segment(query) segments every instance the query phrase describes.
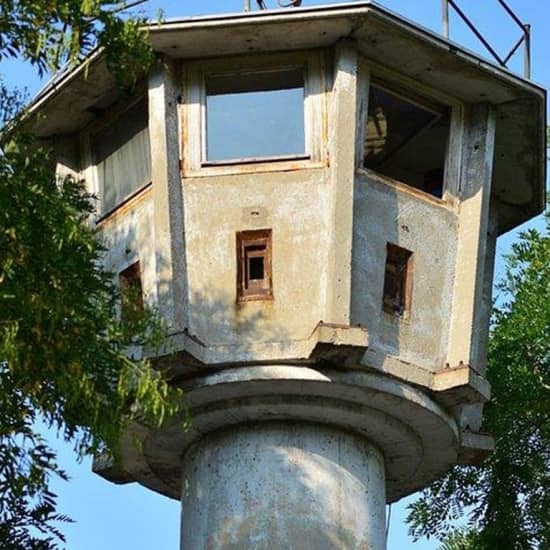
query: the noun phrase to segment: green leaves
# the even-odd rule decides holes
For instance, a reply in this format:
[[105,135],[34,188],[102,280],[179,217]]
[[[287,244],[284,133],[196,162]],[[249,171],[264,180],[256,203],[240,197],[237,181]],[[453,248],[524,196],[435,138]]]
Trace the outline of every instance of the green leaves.
[[[37,67],[40,74],[50,71],[55,71],[67,63],[71,65],[79,61],[96,46],[110,46],[118,42],[118,47],[112,52],[124,55],[125,60],[120,66],[138,65],[144,68],[151,54],[142,34],[138,41],[135,37],[141,33],[139,27],[144,23],[144,19],[121,17],[124,5],[118,2],[97,0],[0,0],[0,61],[6,57],[27,59]],[[126,43],[125,51],[121,46]]]
[[473,530],[466,528],[456,528],[449,535],[445,537],[442,544],[439,548],[439,550],[477,550],[479,547],[478,534]]
[[[67,520],[56,512],[56,498],[48,489],[51,475],[65,476],[55,463],[55,456],[36,431],[36,420],[44,421],[72,443],[81,455],[105,449],[116,457],[119,437],[131,417],[157,425],[177,409],[181,397],[145,359],[128,357],[128,349],[157,348],[163,340],[165,330],[156,313],[145,311],[119,319],[120,297],[112,276],[101,268],[103,249],[86,221],[93,208],[93,198],[86,193],[83,184],[69,178],[57,182],[53,172],[54,160],[27,137],[19,134],[13,121],[27,99],[19,90],[9,90],[0,83],[0,126],[10,125],[10,142],[4,140],[0,163],[0,547],[11,550],[53,550],[63,538],[54,522]],[[96,47],[104,47],[107,62],[123,92],[132,87],[145,75],[154,55],[141,28],[145,20],[126,16],[123,3],[105,0],[0,0],[0,61],[9,57],[29,60],[41,74],[75,64]]]
[[[43,443],[33,427],[39,417],[74,443],[77,452],[83,455],[106,449],[116,457],[119,438],[130,418],[157,425],[177,410],[181,397],[144,358],[130,358],[127,350],[145,347],[154,352],[163,342],[165,328],[154,311],[138,311],[121,319],[119,315],[121,297],[111,274],[101,269],[103,249],[94,232],[84,221],[93,208],[93,198],[85,192],[83,183],[69,178],[56,182],[48,152],[27,146],[23,141],[0,157],[0,360],[2,366],[0,385],[0,547],[5,548],[47,548],[23,533],[24,518],[38,527],[53,546],[58,535],[50,522],[60,518],[55,512],[55,497],[47,491],[50,475],[63,475],[53,461],[54,456]],[[19,536],[24,543],[14,542]]]
[[523,233],[507,258],[505,276],[497,288],[501,294],[493,316],[489,347],[487,375],[492,387],[492,401],[485,407],[483,428],[495,436],[496,452],[481,468],[456,468],[425,491],[411,507],[409,518],[411,533],[417,537],[431,535],[443,538],[455,520],[469,514],[472,525],[479,531],[475,544],[476,549],[517,549],[550,548],[550,238],[550,220],[547,213],[545,232],[530,230]]

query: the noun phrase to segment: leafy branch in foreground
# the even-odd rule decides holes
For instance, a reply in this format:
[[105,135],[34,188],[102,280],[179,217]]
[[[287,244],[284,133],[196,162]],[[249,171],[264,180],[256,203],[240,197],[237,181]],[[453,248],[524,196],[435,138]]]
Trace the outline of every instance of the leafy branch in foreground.
[[[82,183],[67,179],[59,183],[53,175],[53,159],[20,136],[13,118],[22,109],[22,95],[0,83],[0,120],[3,127],[9,122],[11,146],[6,148],[6,134],[2,138],[4,150],[0,155],[0,547],[7,550],[51,550],[64,540],[55,523],[68,519],[56,512],[56,496],[49,490],[51,476],[66,477],[57,465],[55,452],[42,440],[36,425],[44,421],[74,445],[80,456],[106,448],[115,454],[120,433],[131,415],[157,424],[175,408],[179,397],[144,359],[132,359],[126,353],[129,347],[156,347],[164,331],[154,313],[118,318],[120,300],[111,275],[101,269],[102,248],[85,221],[93,206],[93,199],[85,193]],[[142,27],[144,19],[129,16],[124,4],[112,1],[42,0],[0,0],[0,61],[10,58],[29,61],[41,75],[79,62],[96,47],[103,47],[108,65],[121,88],[132,88],[147,71],[154,56]]]
[[132,17],[127,17],[129,13],[128,9],[143,2],[127,3],[109,0],[50,0],[0,0],[0,61],[6,58],[18,58],[27,60],[36,66],[41,76],[48,71],[55,71],[66,64],[73,65],[80,61],[96,47],[105,47],[109,55],[110,67],[120,77],[124,76],[126,83],[135,83],[137,74],[143,74],[143,68],[148,59],[152,59],[152,52],[144,37],[142,27],[146,20],[134,13]]
[[[163,342],[164,328],[152,312],[119,315],[120,297],[111,274],[101,268],[103,249],[86,219],[93,209],[93,199],[85,191],[82,183],[69,178],[56,182],[48,154],[20,141],[0,158],[0,425],[0,546],[11,549],[54,548],[54,540],[61,536],[50,521],[62,518],[55,513],[55,496],[47,489],[50,475],[63,475],[55,463],[55,455],[44,443],[33,425],[39,417],[72,443],[81,456],[106,449],[115,454],[120,435],[131,416],[158,425],[165,416],[175,411],[180,397],[152,367],[147,359],[129,357],[127,349],[155,349]],[[33,526],[46,537],[39,539],[27,529]]]
[[550,237],[550,217],[547,213],[545,232],[530,230],[522,234],[507,258],[505,278],[499,286],[503,298],[494,312],[489,347],[487,375],[492,387],[492,399],[485,409],[483,428],[495,436],[496,451],[480,468],[456,467],[447,475],[427,489],[411,507],[409,516],[410,530],[415,537],[434,536],[442,539],[458,518],[469,514],[471,526],[478,532],[475,545],[476,550],[503,548],[514,550],[550,548]]
[[437,550],[476,550],[478,535],[474,530],[463,527],[461,528],[457,528],[451,531],[443,540],[441,545]]

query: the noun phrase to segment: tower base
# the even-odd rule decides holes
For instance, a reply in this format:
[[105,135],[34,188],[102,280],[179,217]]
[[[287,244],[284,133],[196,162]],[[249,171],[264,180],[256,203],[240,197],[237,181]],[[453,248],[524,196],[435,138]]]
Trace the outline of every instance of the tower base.
[[283,422],[259,422],[210,433],[188,449],[184,456],[182,478],[182,521],[181,550],[240,550],[359,549],[383,550],[385,546],[385,474],[382,454],[359,435],[320,424],[287,421]]

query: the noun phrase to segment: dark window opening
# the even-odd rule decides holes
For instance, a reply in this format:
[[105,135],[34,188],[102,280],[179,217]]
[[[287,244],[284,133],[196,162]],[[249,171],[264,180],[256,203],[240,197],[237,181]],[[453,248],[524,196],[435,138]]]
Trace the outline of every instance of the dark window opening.
[[[264,280],[264,256],[256,256],[258,257],[248,255],[248,260],[249,280]],[[264,254],[265,250],[260,249],[260,254]]]
[[124,270],[119,275],[119,280],[121,296],[121,318],[127,321],[142,314],[144,309],[140,265],[138,261]]
[[424,99],[406,99],[402,96],[377,86],[370,86],[368,114],[364,148],[364,166],[439,198],[443,197],[444,185],[444,171],[450,127],[450,108]]
[[237,245],[238,279],[237,297],[238,301],[266,299],[272,298],[271,255],[271,230],[265,230],[245,231],[237,233]]
[[411,305],[412,283],[412,252],[388,242],[387,246],[383,298],[383,310],[391,314],[399,316],[403,316],[409,312]]
[[252,161],[256,159],[291,156],[306,156],[304,121],[304,69],[300,67],[287,69],[230,75],[211,76],[206,79],[206,162],[222,162],[241,160]]

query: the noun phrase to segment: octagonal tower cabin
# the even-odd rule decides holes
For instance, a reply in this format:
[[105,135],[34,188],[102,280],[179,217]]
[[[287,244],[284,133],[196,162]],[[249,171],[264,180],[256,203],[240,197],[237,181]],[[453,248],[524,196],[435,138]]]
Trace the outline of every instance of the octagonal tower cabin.
[[475,464],[492,450],[492,437],[480,432],[483,403],[490,397],[484,373],[496,237],[541,212],[544,204],[545,91],[372,3],[364,3],[172,20],[150,27],[150,39],[159,60],[132,97],[122,100],[100,51],[91,56],[87,71],[81,66],[60,76],[33,102],[34,132],[55,146],[58,173],[84,177],[98,199],[95,224],[108,247],[106,266],[119,274],[120,283],[140,289],[144,302],[159,309],[169,325],[172,354],[154,359],[185,392],[193,426],[185,432],[178,418],[156,431],[135,424],[127,435],[121,466],[96,460],[95,471],[115,483],[136,482],[182,502],[182,550],[209,548],[385,548],[384,506],[427,485],[455,464]]

